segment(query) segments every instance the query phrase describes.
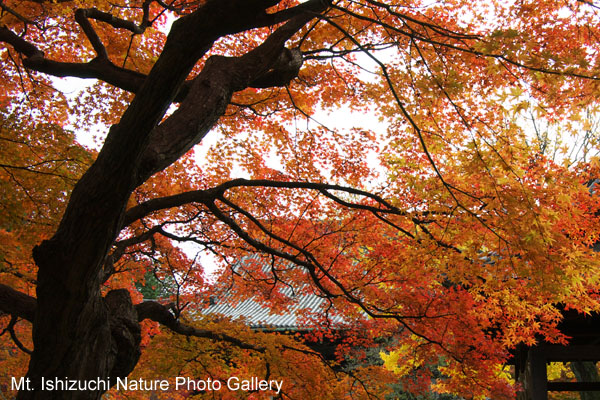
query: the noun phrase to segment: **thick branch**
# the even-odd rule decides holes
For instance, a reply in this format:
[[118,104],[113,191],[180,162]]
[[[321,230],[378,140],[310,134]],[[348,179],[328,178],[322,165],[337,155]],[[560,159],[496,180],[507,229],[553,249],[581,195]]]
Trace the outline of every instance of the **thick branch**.
[[12,45],[15,50],[27,57],[43,57],[43,52],[40,50],[33,44],[27,41],[21,37],[17,35],[5,26],[1,26],[0,29],[0,41]]
[[108,59],[108,53],[100,38],[89,21],[89,18],[104,22],[117,29],[125,29],[130,31],[135,34],[143,34],[149,24],[148,18],[149,12],[149,6],[152,0],[146,0],[143,5],[143,16],[142,21],[139,26],[130,21],[116,17],[109,13],[101,11],[95,8],[85,9],[77,9],[75,12],[75,20],[81,27],[100,59]]
[[127,91],[134,92],[138,91],[147,76],[138,72],[119,67],[113,64],[107,59],[96,58],[86,63],[78,63],[55,61],[44,57],[44,53],[33,44],[24,39],[5,27],[0,27],[0,41],[10,44],[15,50],[25,56],[23,63],[26,67],[36,71],[59,77],[95,78],[103,81]]
[[312,13],[306,13],[295,17],[279,28],[259,46],[240,57],[230,57],[214,56],[208,59],[202,72],[194,79],[190,91],[181,105],[169,118],[152,131],[149,145],[143,157],[138,179],[139,185],[153,174],[165,168],[184,154],[204,137],[224,113],[233,93],[251,86],[262,87],[284,85],[296,76],[302,62],[301,53],[284,48],[285,42],[314,17]]
[[26,320],[30,322],[33,322],[36,306],[36,299],[33,297],[18,291],[4,284],[0,284],[0,311],[1,311]]
[[179,206],[190,203],[202,203],[213,200],[216,198],[214,191],[208,190],[198,190],[150,200],[133,207],[126,212],[123,225],[124,227],[156,211]]
[[99,58],[104,59],[108,59],[108,54],[106,49],[104,45],[89,21],[88,18],[93,10],[77,9],[75,12],[75,18],[76,22],[80,25],[84,33],[92,45],[97,54]]
[[[252,350],[259,352],[264,352],[265,348],[246,343],[238,339],[225,334],[217,333],[208,330],[198,329],[181,323],[172,315],[166,307],[156,302],[149,301],[135,305],[139,322],[148,319],[158,322],[175,332],[183,335],[228,342],[240,348]],[[6,285],[0,284],[0,311],[11,315],[16,318],[17,317],[33,322],[36,306],[36,298],[17,291]]]
[[[192,191],[155,199],[142,203],[128,210],[124,219],[124,226],[128,225],[137,220],[155,211],[181,206],[190,203],[205,203],[216,199],[227,190],[238,187],[262,187],[317,190],[333,200],[345,206],[380,213],[386,213],[409,216],[409,214],[403,211],[396,208],[378,195],[362,190],[344,186],[324,183],[306,182],[294,182],[267,180],[258,180],[236,179],[222,183],[222,184],[210,189]],[[329,191],[338,191],[361,196],[375,201],[379,207],[362,204],[348,203],[328,192]],[[427,212],[410,214],[411,217],[424,216],[431,214]]]
[[262,347],[247,343],[241,340],[225,334],[213,332],[209,330],[199,329],[193,327],[179,322],[171,312],[165,306],[153,301],[148,301],[136,305],[135,308],[138,314],[138,319],[140,322],[146,319],[150,319],[159,323],[169,328],[174,332],[188,336],[192,336],[200,338],[204,338],[231,343],[239,348],[251,350],[263,353],[266,349]]
[[283,22],[302,14],[310,13],[314,15],[320,13],[332,4],[332,0],[309,0],[297,6],[293,7],[271,14],[265,14],[264,21],[265,26],[272,25]]
[[[135,34],[140,34],[144,32],[148,23],[147,16],[144,17],[140,25],[136,25],[134,22],[119,18],[116,17],[111,14],[94,8],[88,9],[78,9],[75,14],[76,19],[79,23],[77,19],[78,15],[82,18],[90,18],[107,23],[108,24],[117,29],[125,29],[130,31]],[[148,2],[144,3],[144,14],[147,15],[146,9]]]

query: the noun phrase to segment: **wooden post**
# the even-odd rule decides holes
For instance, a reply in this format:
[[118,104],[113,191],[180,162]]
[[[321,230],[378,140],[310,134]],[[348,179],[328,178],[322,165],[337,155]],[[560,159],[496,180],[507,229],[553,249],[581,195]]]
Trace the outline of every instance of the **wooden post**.
[[534,347],[527,350],[525,354],[525,360],[519,360],[520,366],[517,367],[521,370],[518,376],[518,380],[524,390],[518,394],[518,400],[547,400],[547,383],[546,358],[543,350],[538,347]]

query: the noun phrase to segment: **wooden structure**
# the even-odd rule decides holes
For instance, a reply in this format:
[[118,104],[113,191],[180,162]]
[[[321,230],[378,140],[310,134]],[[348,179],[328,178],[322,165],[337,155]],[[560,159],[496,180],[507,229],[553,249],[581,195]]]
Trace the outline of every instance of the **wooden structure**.
[[547,365],[551,362],[600,362],[600,315],[594,314],[585,316],[569,309],[569,311],[563,311],[563,320],[559,325],[560,331],[571,338],[568,345],[559,345],[543,343],[533,347],[520,346],[515,350],[514,359],[516,378],[523,386],[524,391],[519,394],[518,400],[548,400],[548,391],[589,392],[598,392],[600,397],[600,381],[574,382],[548,382],[547,375]]

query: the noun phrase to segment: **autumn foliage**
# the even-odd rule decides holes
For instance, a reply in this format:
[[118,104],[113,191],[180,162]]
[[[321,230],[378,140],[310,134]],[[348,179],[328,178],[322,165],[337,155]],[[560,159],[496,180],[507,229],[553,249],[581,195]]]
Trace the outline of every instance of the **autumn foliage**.
[[[505,365],[517,343],[568,342],[557,328],[563,308],[585,313],[600,312],[600,265],[592,247],[600,238],[596,123],[600,90],[599,7],[590,1],[507,1],[287,0],[1,0],[0,5],[0,194],[0,391],[8,397],[12,376],[90,378],[97,376],[147,378],[255,376],[285,380],[284,399],[384,398],[398,384],[409,393],[452,393],[467,398],[512,398],[517,390]],[[253,297],[283,314],[301,294],[317,294],[327,300],[321,314],[305,316],[315,341],[332,334],[339,345],[337,359],[326,360],[298,336],[253,331],[242,322],[201,314],[214,293],[238,299]],[[273,393],[168,391],[158,398],[262,398]],[[18,398],[98,398],[102,393],[72,393],[67,397],[22,391]],[[112,391],[111,398],[147,398],[149,393]],[[86,78],[69,92],[61,77]],[[346,323],[332,328],[327,316],[342,315]],[[257,253],[260,261],[240,267],[239,261]],[[373,350],[380,355],[375,363],[363,356]]]

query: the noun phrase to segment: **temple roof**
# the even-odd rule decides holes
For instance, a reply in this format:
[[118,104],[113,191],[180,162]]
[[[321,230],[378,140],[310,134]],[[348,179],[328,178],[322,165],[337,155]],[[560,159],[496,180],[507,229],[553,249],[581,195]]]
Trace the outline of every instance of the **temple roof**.
[[[315,294],[294,294],[292,288],[284,287],[279,290],[281,294],[289,299],[289,305],[286,312],[274,312],[269,305],[263,302],[256,296],[240,300],[227,293],[217,298],[216,296],[211,299],[211,305],[200,312],[205,315],[217,314],[234,319],[244,319],[252,329],[282,331],[301,331],[315,329],[316,320],[327,321],[328,327],[339,327],[345,324],[344,318],[330,308],[325,320],[324,316],[327,299]],[[247,264],[260,262],[260,258],[257,254],[245,258],[240,263]],[[263,263],[263,272],[268,273],[271,266]],[[321,325],[325,328],[325,322]]]

